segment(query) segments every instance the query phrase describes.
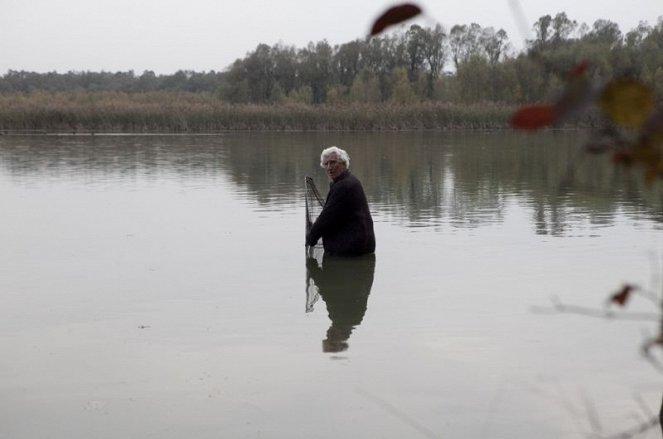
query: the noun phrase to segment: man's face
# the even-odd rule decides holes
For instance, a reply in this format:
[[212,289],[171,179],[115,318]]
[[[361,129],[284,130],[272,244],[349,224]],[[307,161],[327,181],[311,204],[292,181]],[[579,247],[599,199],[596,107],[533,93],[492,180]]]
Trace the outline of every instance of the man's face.
[[336,154],[331,154],[326,157],[323,163],[328,178],[332,181],[345,171],[346,167],[344,163],[340,161]]

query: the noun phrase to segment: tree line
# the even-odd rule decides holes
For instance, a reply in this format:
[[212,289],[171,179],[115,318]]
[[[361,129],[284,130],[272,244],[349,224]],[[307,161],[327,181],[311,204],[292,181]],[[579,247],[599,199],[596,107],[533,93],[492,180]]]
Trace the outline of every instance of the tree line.
[[44,91],[49,92],[76,92],[80,91],[97,92],[109,92],[140,93],[164,91],[191,92],[214,92],[223,84],[225,73],[213,71],[207,72],[196,72],[188,70],[181,70],[171,75],[158,75],[148,69],[138,76],[134,71],[122,72],[93,72],[85,71],[81,72],[71,71],[63,74],[55,72],[43,73],[10,70],[0,78],[0,93]]
[[332,46],[325,40],[299,48],[293,46],[260,44],[222,72],[179,71],[171,75],[157,75],[150,70],[138,75],[133,72],[70,72],[63,74],[10,71],[0,78],[0,92],[61,91],[113,91],[131,93],[159,91],[208,92],[227,102],[267,104],[289,102],[312,104],[376,103],[384,102],[407,103],[434,101],[457,103],[494,102],[512,104],[547,100],[558,91],[566,73],[582,60],[590,61],[592,74],[601,78],[629,75],[663,92],[663,16],[653,25],[643,22],[624,34],[616,23],[601,19],[589,25],[570,19],[564,12],[540,17],[533,25],[535,38],[526,42],[525,49],[516,54],[505,31],[475,24],[427,27],[412,25],[392,33]]

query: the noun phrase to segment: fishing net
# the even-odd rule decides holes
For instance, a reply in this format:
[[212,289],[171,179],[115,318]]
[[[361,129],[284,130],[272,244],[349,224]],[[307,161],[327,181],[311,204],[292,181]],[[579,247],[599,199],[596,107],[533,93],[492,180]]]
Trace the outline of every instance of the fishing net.
[[[307,271],[306,288],[306,312],[313,312],[313,307],[320,297],[318,288],[311,275],[311,268],[308,264],[315,264],[320,267],[322,263],[322,258],[324,251],[320,241],[314,246],[310,246],[306,245]],[[321,212],[324,205],[324,201],[317,188],[312,178],[307,176],[305,180],[306,230],[307,234]]]
[[320,214],[324,205],[324,201],[313,181],[311,177],[305,176],[305,192],[306,214],[306,232],[307,234],[312,225]]
[[307,276],[306,300],[306,304],[305,309],[306,313],[313,312],[315,303],[320,299],[319,289],[315,284],[311,276]]

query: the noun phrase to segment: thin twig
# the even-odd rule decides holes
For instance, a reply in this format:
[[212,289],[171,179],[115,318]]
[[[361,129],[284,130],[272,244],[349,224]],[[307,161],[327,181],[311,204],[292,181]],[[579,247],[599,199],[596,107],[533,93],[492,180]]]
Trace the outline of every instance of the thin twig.
[[594,403],[588,399],[585,393],[583,393],[583,399],[588,417],[589,417],[589,421],[590,425],[594,428],[594,430],[599,432],[603,432],[603,430],[598,412]]
[[643,434],[654,428],[658,426],[659,422],[658,416],[653,416],[652,418],[645,421],[635,426],[618,433],[606,436],[598,435],[595,437],[602,439],[631,439],[635,437],[640,434]]
[[645,418],[648,418],[656,416],[651,409],[644,400],[640,394],[636,394],[635,396],[634,394],[634,399],[638,405],[645,416]]
[[651,348],[657,345],[660,346],[661,344],[661,335],[647,338],[642,344],[641,349],[642,354],[649,363],[655,368],[662,372],[663,372],[663,363],[651,354]]
[[439,439],[439,437],[433,432],[406,414],[396,407],[372,394],[363,389],[356,388],[355,391],[366,398],[393,415],[409,426],[416,430],[424,436],[430,439]]
[[658,313],[648,313],[644,312],[640,313],[632,312],[616,312],[610,309],[603,309],[564,304],[555,295],[550,299],[553,303],[553,307],[532,307],[531,311],[542,314],[555,314],[560,313],[577,314],[596,318],[613,319],[636,321],[659,321],[661,317]]

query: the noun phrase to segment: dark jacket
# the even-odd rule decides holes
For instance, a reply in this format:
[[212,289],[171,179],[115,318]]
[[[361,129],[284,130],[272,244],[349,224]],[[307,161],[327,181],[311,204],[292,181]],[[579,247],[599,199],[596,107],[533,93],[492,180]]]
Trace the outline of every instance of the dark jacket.
[[322,212],[312,226],[307,236],[307,245],[314,245],[322,237],[325,253],[334,256],[353,256],[375,252],[375,238],[372,219],[365,194],[362,186],[359,180],[346,170],[331,184]]

